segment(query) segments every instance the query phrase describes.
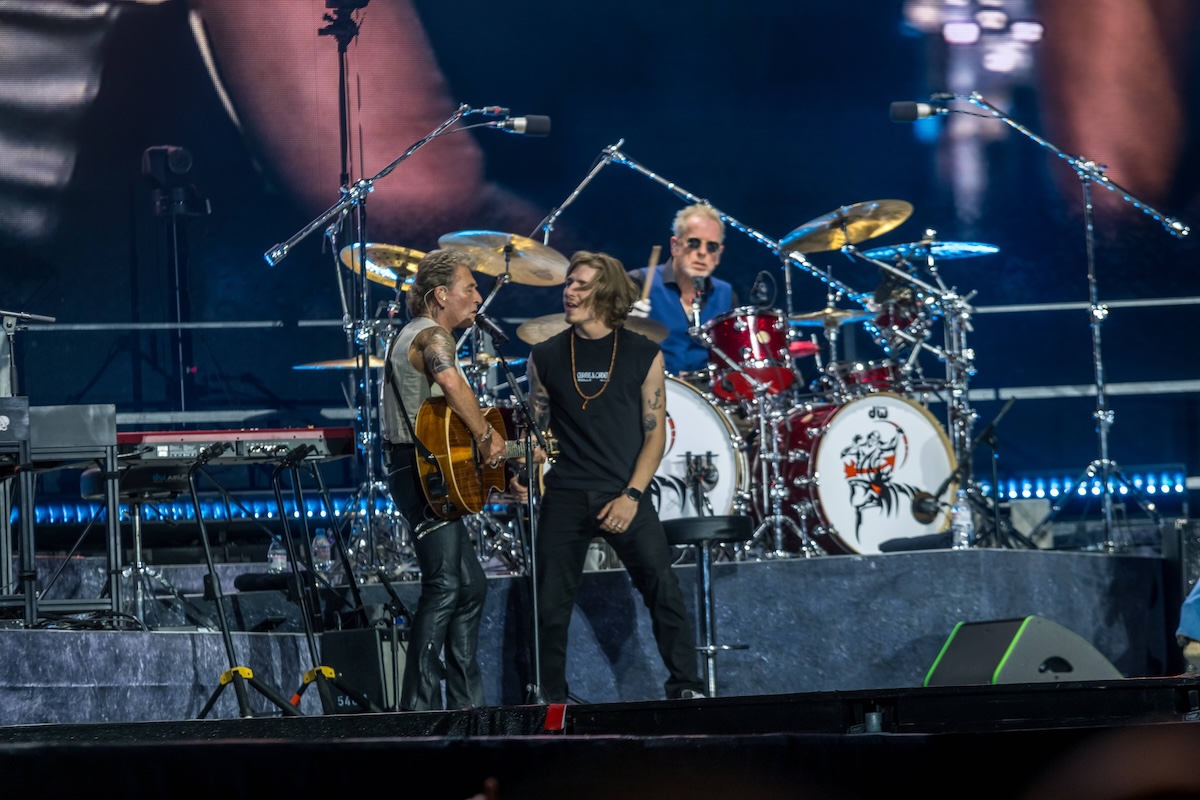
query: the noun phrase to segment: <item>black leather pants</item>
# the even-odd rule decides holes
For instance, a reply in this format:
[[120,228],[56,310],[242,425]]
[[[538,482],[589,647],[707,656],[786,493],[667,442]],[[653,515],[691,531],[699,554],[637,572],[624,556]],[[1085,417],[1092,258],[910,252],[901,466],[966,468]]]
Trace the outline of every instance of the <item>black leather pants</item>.
[[419,486],[410,448],[392,448],[389,484],[394,502],[409,522],[415,539],[414,546],[421,573],[422,592],[412,624],[400,701],[401,710],[429,710],[442,708],[441,680],[445,678],[446,706],[452,709],[484,706],[482,679],[477,657],[479,629],[487,591],[486,577],[473,546],[468,529],[461,521],[430,525],[428,510]]

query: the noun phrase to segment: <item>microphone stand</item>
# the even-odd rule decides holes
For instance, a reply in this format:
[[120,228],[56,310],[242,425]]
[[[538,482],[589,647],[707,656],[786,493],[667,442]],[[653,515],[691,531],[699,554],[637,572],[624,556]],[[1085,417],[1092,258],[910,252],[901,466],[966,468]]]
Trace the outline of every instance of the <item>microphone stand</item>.
[[[966,476],[970,474],[969,466],[979,444],[986,441],[990,443],[995,441],[995,429],[1000,421],[1016,401],[1016,397],[1010,397],[998,413],[973,440],[965,458],[960,460],[953,471],[939,486],[931,499],[936,504],[940,504],[940,499],[952,483],[967,480]],[[999,486],[995,487],[996,497],[992,499],[993,506],[989,509],[995,526],[994,533],[997,547],[1004,547],[1004,533],[1000,525],[998,508]],[[1029,549],[1038,549],[1033,540],[1012,529],[1010,524],[1007,534]],[[982,496],[977,496],[970,485],[966,486],[969,501],[984,503]]]
[[[498,360],[510,390],[517,402],[517,406],[528,421],[525,443],[525,458],[528,492],[526,506],[529,522],[527,536],[523,536],[532,605],[532,661],[534,674],[532,683],[526,687],[528,702],[541,705],[547,704],[541,683],[540,643],[536,548],[538,527],[536,508],[537,483],[532,477],[535,438],[543,453],[550,454],[550,447],[529,404],[527,396],[520,388],[509,364],[501,351],[501,346],[507,342],[507,337],[498,337],[493,334],[493,342]],[[518,514],[518,527],[524,535],[525,529]]]
[[548,245],[554,223],[561,214],[579,195],[585,186],[598,174],[601,169],[612,161],[612,155],[626,141],[622,138],[616,144],[605,148],[602,152],[600,158],[581,182],[559,206],[555,207],[547,217],[531,232],[530,239],[538,229],[543,229],[543,244]]
[[[1128,542],[1117,543],[1113,537],[1113,480],[1120,482],[1134,496],[1141,507],[1146,508],[1139,491],[1124,475],[1115,461],[1110,458],[1108,434],[1114,420],[1114,413],[1108,408],[1101,348],[1101,328],[1109,309],[1100,303],[1095,265],[1095,243],[1093,219],[1092,185],[1096,184],[1116,193],[1125,200],[1162,224],[1170,235],[1182,239],[1190,233],[1190,228],[1176,219],[1165,215],[1139,200],[1105,175],[1106,167],[1083,157],[1069,155],[1029,130],[983,98],[978,92],[972,92],[966,99],[985,110],[1018,132],[1066,161],[1080,179],[1083,200],[1085,240],[1093,366],[1097,401],[1094,414],[1099,442],[1099,458],[1085,467],[1083,480],[1098,479],[1102,494],[1104,537],[1101,548],[1109,554],[1127,548]],[[1040,530],[1058,510],[1058,505],[1034,530]],[[1156,524],[1162,524],[1154,514]]]

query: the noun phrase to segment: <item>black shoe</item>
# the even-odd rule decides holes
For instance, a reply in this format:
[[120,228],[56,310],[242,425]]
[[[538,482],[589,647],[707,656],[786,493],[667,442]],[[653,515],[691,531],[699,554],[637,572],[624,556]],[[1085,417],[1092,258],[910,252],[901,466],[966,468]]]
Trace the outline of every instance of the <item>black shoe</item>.
[[685,700],[707,699],[707,695],[702,692],[690,689],[686,689],[681,691],[679,698]]

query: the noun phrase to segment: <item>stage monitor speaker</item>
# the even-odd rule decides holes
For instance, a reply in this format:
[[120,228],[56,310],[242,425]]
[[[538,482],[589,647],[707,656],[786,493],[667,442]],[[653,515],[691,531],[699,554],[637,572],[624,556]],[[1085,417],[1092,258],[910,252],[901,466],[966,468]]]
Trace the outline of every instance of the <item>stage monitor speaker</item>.
[[[398,637],[393,641],[393,628],[367,628],[327,631],[321,635],[322,663],[335,671],[348,686],[360,692],[384,711],[398,709],[398,692],[403,680],[407,649],[407,631],[396,631]],[[329,686],[340,713],[354,713],[362,711],[361,707],[334,686]]]
[[924,686],[953,686],[983,684],[1001,684],[1120,679],[1124,677],[1105,657],[1083,638],[1052,621],[1036,616],[1022,618],[977,622],[958,622],[926,676]]

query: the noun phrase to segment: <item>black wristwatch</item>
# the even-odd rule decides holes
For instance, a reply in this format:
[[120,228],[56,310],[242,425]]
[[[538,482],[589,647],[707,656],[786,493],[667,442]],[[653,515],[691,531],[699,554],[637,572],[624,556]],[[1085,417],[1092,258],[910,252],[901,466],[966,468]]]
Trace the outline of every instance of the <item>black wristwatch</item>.
[[635,488],[630,486],[623,491],[623,494],[636,502],[640,502],[643,492]]

